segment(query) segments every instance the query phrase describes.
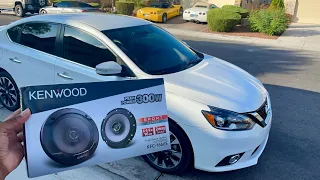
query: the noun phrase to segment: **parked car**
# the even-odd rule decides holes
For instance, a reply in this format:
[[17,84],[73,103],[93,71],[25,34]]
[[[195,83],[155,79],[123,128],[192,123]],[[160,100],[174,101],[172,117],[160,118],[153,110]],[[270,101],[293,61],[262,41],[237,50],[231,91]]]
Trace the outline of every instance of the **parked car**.
[[[144,155],[145,160],[154,168],[165,173],[182,173],[192,166],[198,169],[214,172],[228,171],[247,167],[257,164],[259,158],[266,146],[272,121],[272,112],[269,94],[260,81],[242,69],[218,58],[199,52],[174,36],[151,22],[128,16],[96,13],[69,14],[34,16],[22,19],[0,28],[0,102],[8,109],[13,111],[19,108],[19,87],[34,85],[77,83],[97,81],[114,81],[155,78],[163,78],[165,83],[171,145],[171,150]],[[95,68],[98,65],[105,68],[103,75],[96,73]]]
[[48,1],[46,0],[0,0],[0,12],[3,11],[14,11],[15,15],[19,17],[22,17],[28,12],[32,13],[30,14],[38,13],[40,9],[41,8],[48,5]]
[[142,8],[137,11],[137,17],[142,19],[149,20],[155,22],[160,22],[164,23],[169,19],[174,17],[179,16],[183,14],[183,9],[181,5],[172,5],[171,3],[167,2],[154,2],[156,3],[151,3],[150,7],[148,7]]
[[210,9],[217,8],[217,6],[213,4],[204,2],[197,2],[192,8],[186,9],[183,13],[183,19],[187,21],[192,21],[198,23],[207,23],[207,13]]
[[89,12],[99,12],[99,9],[92,6],[86,3],[85,3],[78,1],[62,1],[60,2],[54,3],[50,6],[44,7],[40,9],[39,13],[41,14],[45,14],[62,13],[70,13]]

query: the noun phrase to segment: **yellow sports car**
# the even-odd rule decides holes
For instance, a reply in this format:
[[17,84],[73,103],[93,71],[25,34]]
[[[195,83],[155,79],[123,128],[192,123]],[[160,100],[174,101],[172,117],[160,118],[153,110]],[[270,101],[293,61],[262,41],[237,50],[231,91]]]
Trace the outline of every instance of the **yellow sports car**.
[[155,3],[150,3],[152,4],[148,7],[142,8],[137,11],[137,17],[143,19],[152,21],[156,22],[160,22],[164,23],[169,19],[176,16],[181,16],[183,13],[183,9],[181,5],[172,5],[171,3],[165,2],[157,2]]

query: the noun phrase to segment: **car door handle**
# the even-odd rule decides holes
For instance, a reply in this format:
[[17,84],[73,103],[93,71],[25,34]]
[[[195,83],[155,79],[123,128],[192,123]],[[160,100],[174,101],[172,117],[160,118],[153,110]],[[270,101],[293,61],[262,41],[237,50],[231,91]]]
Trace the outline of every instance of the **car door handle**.
[[8,59],[16,63],[20,63],[22,62],[17,59],[19,58],[14,57],[16,58],[10,58]]
[[57,73],[57,75],[61,77],[66,79],[73,80],[73,78],[69,76],[64,73]]

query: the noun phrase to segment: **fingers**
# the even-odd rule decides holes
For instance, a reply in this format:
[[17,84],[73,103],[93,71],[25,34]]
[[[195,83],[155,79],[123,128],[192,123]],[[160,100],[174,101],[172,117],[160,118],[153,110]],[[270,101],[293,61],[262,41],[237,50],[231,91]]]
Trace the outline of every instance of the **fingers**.
[[21,134],[17,136],[20,142],[23,142],[24,140],[24,136],[25,135]]
[[2,126],[7,129],[11,129],[15,131],[17,133],[21,132],[23,128],[23,124],[28,120],[31,114],[31,111],[28,109],[27,109],[22,113],[20,114],[18,110],[16,111],[8,117],[6,121],[2,123]]
[[21,110],[20,108],[14,112],[5,119],[4,121],[6,121],[20,114]]

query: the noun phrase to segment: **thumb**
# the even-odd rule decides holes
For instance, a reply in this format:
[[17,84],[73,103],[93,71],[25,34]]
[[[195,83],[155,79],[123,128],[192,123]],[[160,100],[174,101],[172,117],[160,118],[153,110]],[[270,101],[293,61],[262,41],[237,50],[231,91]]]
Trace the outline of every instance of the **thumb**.
[[31,114],[31,113],[30,109],[26,109],[21,113],[15,112],[7,118],[5,122],[1,123],[1,126],[6,129],[12,129],[16,131],[18,134],[22,129],[23,125],[29,118]]

